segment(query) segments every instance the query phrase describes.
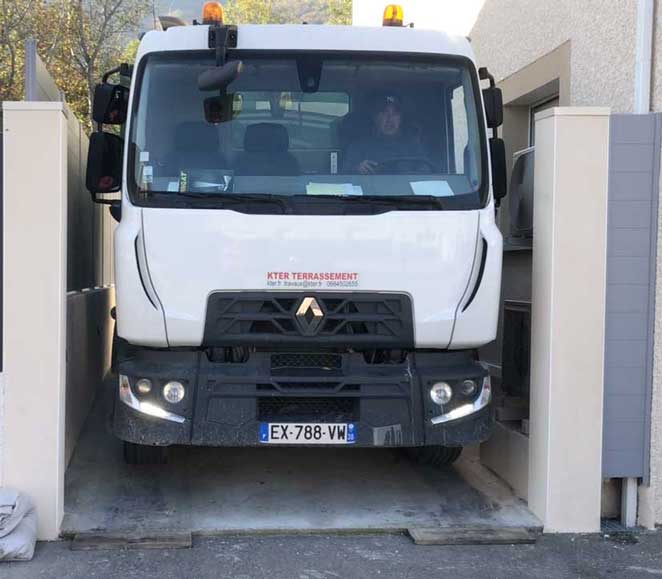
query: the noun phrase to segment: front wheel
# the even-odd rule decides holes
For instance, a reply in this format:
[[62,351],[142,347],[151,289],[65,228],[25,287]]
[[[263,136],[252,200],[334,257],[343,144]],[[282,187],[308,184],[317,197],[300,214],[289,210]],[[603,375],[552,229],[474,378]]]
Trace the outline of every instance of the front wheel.
[[124,441],[124,459],[127,464],[134,465],[159,465],[167,463],[168,447],[140,445]]
[[407,448],[407,452],[410,458],[420,464],[438,467],[442,467],[449,466],[455,462],[460,456],[462,452],[462,447],[425,446],[421,447]]

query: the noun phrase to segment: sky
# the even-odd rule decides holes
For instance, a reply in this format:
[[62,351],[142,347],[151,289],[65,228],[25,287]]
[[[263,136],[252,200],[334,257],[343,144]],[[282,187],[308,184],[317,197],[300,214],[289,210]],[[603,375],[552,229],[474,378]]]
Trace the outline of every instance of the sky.
[[[468,36],[485,1],[484,0],[396,0],[397,3],[403,6],[405,24],[413,21],[416,27],[425,28],[439,29],[449,33]],[[353,0],[353,21],[354,25],[377,26],[381,25],[382,17],[385,6],[390,2],[383,0]]]

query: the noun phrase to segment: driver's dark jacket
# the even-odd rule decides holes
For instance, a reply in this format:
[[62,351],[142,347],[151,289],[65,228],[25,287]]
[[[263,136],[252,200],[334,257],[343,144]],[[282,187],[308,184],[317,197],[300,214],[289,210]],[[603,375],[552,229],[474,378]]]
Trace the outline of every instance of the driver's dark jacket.
[[380,136],[373,136],[362,139],[350,144],[345,153],[342,165],[344,173],[353,173],[358,172],[358,165],[364,161],[368,160],[380,163],[406,158],[426,158],[427,156],[423,147],[417,139],[401,135],[392,137]]

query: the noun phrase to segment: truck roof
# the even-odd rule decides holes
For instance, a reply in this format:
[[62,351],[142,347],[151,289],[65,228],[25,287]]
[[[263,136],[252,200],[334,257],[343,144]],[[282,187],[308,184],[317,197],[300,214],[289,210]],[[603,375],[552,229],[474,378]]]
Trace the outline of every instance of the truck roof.
[[[326,25],[238,25],[238,49],[247,50],[281,50],[332,51],[336,50],[459,55],[474,60],[474,55],[470,43],[465,37],[452,35],[439,31],[402,27],[369,27]],[[142,39],[138,53],[138,61],[145,53],[167,51],[198,50],[208,49],[208,25],[172,27],[165,31],[150,31]]]

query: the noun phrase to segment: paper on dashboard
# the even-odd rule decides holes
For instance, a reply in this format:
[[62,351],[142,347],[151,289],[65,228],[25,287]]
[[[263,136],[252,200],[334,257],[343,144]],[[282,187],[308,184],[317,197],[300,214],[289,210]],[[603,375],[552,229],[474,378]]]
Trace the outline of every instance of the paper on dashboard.
[[438,197],[449,197],[454,195],[454,193],[446,180],[430,180],[428,181],[418,181],[410,182],[410,185],[415,195],[420,195]]
[[354,196],[361,195],[363,194],[361,187],[350,183],[317,183],[311,182],[307,184],[306,191],[306,195]]

